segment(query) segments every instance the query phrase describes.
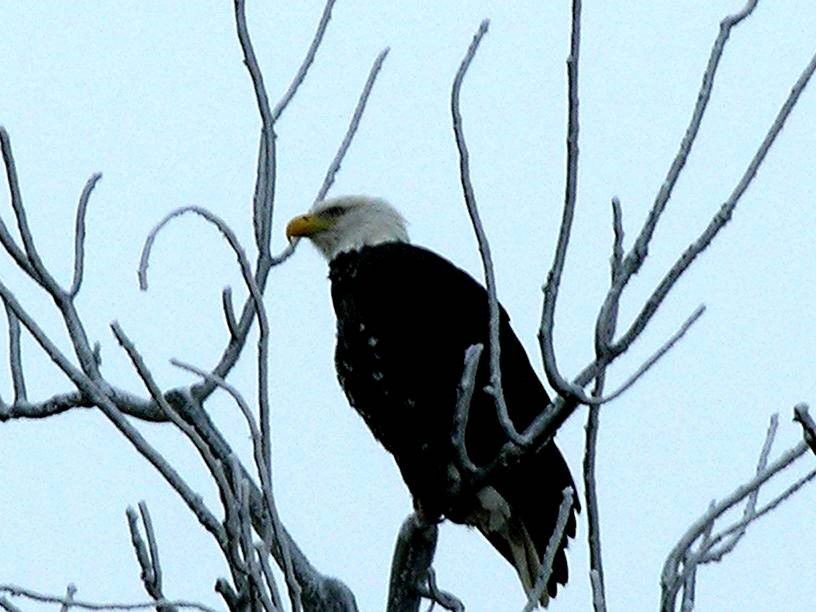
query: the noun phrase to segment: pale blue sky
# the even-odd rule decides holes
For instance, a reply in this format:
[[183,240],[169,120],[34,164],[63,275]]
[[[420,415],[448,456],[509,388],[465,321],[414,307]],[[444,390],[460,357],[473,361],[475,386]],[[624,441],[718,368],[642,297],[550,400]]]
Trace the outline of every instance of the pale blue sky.
[[[214,363],[226,339],[219,293],[229,283],[242,296],[238,267],[214,230],[195,219],[181,219],[158,238],[148,293],[139,293],[135,275],[140,247],[149,229],[170,209],[187,204],[206,206],[227,220],[247,246],[259,119],[234,32],[231,2],[6,2],[0,5],[0,120],[11,136],[29,218],[44,257],[60,279],[70,277],[74,204],[90,173],[104,172],[88,214],[88,265],[79,307],[91,337],[102,342],[104,373],[117,384],[144,394],[107,326],[118,318],[164,387],[191,381],[167,362],[172,356],[205,367]],[[540,362],[535,336],[540,314],[540,293],[558,226],[563,187],[568,2],[371,2],[339,0],[323,47],[305,85],[279,124],[279,182],[273,242],[280,250],[286,220],[310,206],[376,53],[391,48],[362,126],[331,193],[370,193],[390,199],[409,219],[411,236],[479,276],[480,263],[461,197],[448,106],[451,79],[481,18],[491,17],[491,28],[466,80],[462,102],[477,197],[493,251],[501,297],[534,363]],[[730,225],[667,300],[651,329],[610,374],[612,387],[623,379],[702,302],[709,310],[684,341],[628,394],[602,411],[599,474],[609,610],[655,610],[662,560],[693,518],[752,474],[771,412],[781,411],[777,452],[799,441],[791,407],[816,395],[816,271],[813,243],[816,236],[816,91],[807,90]],[[720,18],[742,7],[741,1],[680,2],[654,1],[584,4],[579,205],[555,332],[559,363],[566,374],[575,373],[591,359],[594,317],[608,283],[611,196],[621,197],[628,236],[634,235],[665,174],[685,128]],[[221,606],[211,586],[226,571],[215,548],[176,496],[99,414],[87,411],[38,422],[0,424],[0,580],[60,594],[70,580],[86,599],[144,600],[124,518],[125,506],[147,500],[157,528],[168,594]],[[282,518],[317,568],[346,580],[364,611],[383,609],[393,539],[411,504],[394,464],[347,405],[335,380],[332,361],[334,326],[324,261],[306,244],[270,278],[267,302],[273,326],[271,357],[275,484]],[[814,53],[816,6],[809,0],[764,1],[731,38],[702,132],[651,248],[652,257],[624,299],[623,320],[629,319],[661,276],[729,194],[796,78]],[[816,598],[815,489],[809,489],[752,528],[733,556],[699,573],[699,610],[805,610]],[[511,568],[476,533],[451,525],[442,530],[436,565],[440,585],[458,594],[474,612],[522,608],[523,593]],[[248,21],[272,98],[283,93],[311,38],[322,3],[249,2]],[[210,501],[216,494],[186,441],[166,427],[144,426],[143,431]],[[584,514],[570,552],[572,579],[551,609],[586,610],[589,604]],[[30,395],[35,400],[70,387],[27,337],[23,343]],[[58,341],[65,337],[47,301],[3,259],[0,274]],[[238,450],[248,451],[247,435],[235,407],[219,397],[208,408]],[[584,413],[567,422],[557,440],[580,479]],[[231,378],[250,398],[254,393],[253,360],[246,356]],[[808,456],[782,483],[815,464]],[[3,189],[0,212],[9,224],[8,196]],[[10,397],[10,377],[3,371],[0,393]]]

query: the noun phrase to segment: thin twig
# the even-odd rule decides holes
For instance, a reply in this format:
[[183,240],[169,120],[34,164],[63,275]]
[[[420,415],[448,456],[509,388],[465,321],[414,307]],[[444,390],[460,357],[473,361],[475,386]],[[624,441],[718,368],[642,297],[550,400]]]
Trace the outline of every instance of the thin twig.
[[803,433],[804,439],[814,453],[816,453],[816,424],[808,412],[808,405],[804,403],[800,403],[795,406],[794,411],[794,421],[800,423],[803,429]]
[[406,610],[418,610],[421,594],[418,587],[426,577],[433,561],[438,535],[438,526],[434,523],[428,523],[416,514],[412,513],[402,524],[395,547],[392,559],[387,608],[387,612],[402,612]]
[[677,281],[701,252],[707,248],[719,232],[730,220],[734,210],[753,179],[803,91],[816,69],[816,53],[793,87],[758,149],[736,187],[703,232],[685,251],[658,285],[628,330],[612,348],[615,353],[619,353],[626,349],[640,334]]
[[678,569],[694,542],[708,531],[711,523],[728,510],[749,496],[771,478],[789,466],[797,459],[807,452],[808,448],[805,442],[801,442],[784,453],[748,482],[740,486],[719,502],[712,505],[707,512],[696,521],[692,525],[680,539],[667,557],[661,577],[662,594],[661,599],[661,611],[666,612],[673,611],[678,592],[685,581],[685,574]]
[[4,300],[50,358],[69,378],[77,387],[80,392],[101,409],[106,416],[136,448],[162,475],[184,500],[202,524],[219,542],[223,542],[223,530],[211,512],[207,509],[199,495],[195,494],[169,463],[148,443],[137,429],[132,426],[115,404],[84,372],[76,368],[48,337],[17,301],[12,292],[0,280],[0,298]]
[[131,542],[139,565],[141,570],[141,578],[146,590],[150,596],[155,598],[154,592],[152,592],[154,581],[154,572],[149,552],[141,535],[138,524],[138,515],[133,507],[128,506],[126,510],[126,515],[131,536]]
[[61,612],[68,612],[71,606],[71,604],[77,591],[77,587],[73,583],[69,583],[66,588],[65,601],[61,607]]
[[294,572],[288,540],[282,538],[283,530],[274,500],[274,496],[272,488],[271,473],[263,453],[263,436],[257,425],[246,401],[238,390],[223,379],[190,364],[171,358],[171,363],[175,366],[194,373],[223,389],[232,396],[244,416],[250,431],[251,438],[253,442],[253,452],[262,487],[264,502],[272,522],[276,542],[270,542],[269,545],[276,544],[281,552],[282,564],[290,592],[297,592],[297,582]]
[[321,201],[325,198],[335,179],[337,173],[358,128],[370,94],[379,72],[390,48],[385,48],[376,57],[359,98],[348,127],[340,146],[332,161],[322,184],[316,196],[315,201]]
[[[712,539],[708,548],[712,549],[699,559],[701,563],[706,563],[712,561],[719,561],[725,553],[729,552],[734,547],[732,546],[727,550],[713,549],[713,547],[718,544],[725,538],[731,536],[735,533],[743,532],[748,525],[775,509],[805,485],[816,478],[816,468],[799,479],[794,483],[760,509],[753,512],[750,518],[744,518],[735,524],[724,530]],[[731,540],[722,545],[730,544]]]
[[456,73],[451,90],[451,109],[453,129],[458,152],[461,186],[466,206],[477,240],[484,271],[488,298],[488,315],[490,382],[490,391],[494,398],[496,409],[502,428],[510,439],[520,444],[522,440],[512,421],[505,400],[501,380],[500,355],[501,350],[500,337],[500,311],[496,291],[496,284],[489,243],[480,218],[470,177],[469,154],[464,134],[459,99],[464,78],[474,58],[482,39],[488,30],[489,20],[485,19],[480,24]]
[[[726,554],[733,550],[745,534],[749,523],[753,521],[756,513],[756,506],[759,493],[758,487],[748,496],[745,507],[743,511],[743,521],[744,527],[735,533],[729,542],[724,543],[720,549],[719,556],[714,560],[718,561]],[[776,434],[778,426],[778,414],[774,413],[771,417],[765,440],[760,455],[755,473],[760,474],[767,466],[768,459]],[[710,550],[712,545],[707,544],[706,548]]]
[[[21,199],[14,158],[9,136],[4,127],[0,126],[0,143],[10,196],[13,201]],[[0,242],[21,269],[33,279],[41,283],[42,281],[32,266],[23,250],[17,245],[4,222],[0,218]]]
[[621,395],[633,385],[675,345],[697,321],[704,313],[706,309],[705,305],[701,304],[686,320],[676,332],[654,353],[615,391],[605,397],[601,398],[600,403],[606,403],[612,401]]
[[225,287],[222,292],[222,306],[228,330],[232,338],[237,338],[238,334],[238,329],[233,306],[232,297],[232,291],[230,287]]
[[0,607],[7,612],[22,612],[22,610],[13,604],[4,596],[0,596]]
[[[600,515],[595,467],[596,463],[600,412],[600,406],[595,405],[589,407],[585,432],[585,451],[583,465],[588,528],[587,538],[590,557],[590,568],[593,578],[591,582],[593,594],[593,605],[595,612],[605,612],[605,590],[600,527]],[[605,371],[601,371],[596,378],[593,395],[598,396],[602,395],[605,381]]]
[[[22,199],[17,172],[9,137],[5,129],[0,128],[0,146],[4,160],[6,171],[11,203],[17,223],[19,233],[23,243],[25,252],[25,258],[31,266],[21,266],[32,278],[47,288],[56,286],[55,282],[46,269],[41,259],[34,243],[33,236],[28,225],[25,209]],[[20,262],[13,251],[9,251],[18,263]],[[11,245],[6,245],[7,250]],[[3,230],[7,233],[4,225]]]
[[74,269],[73,281],[67,295],[73,298],[77,295],[81,287],[83,277],[84,263],[85,223],[87,208],[90,196],[97,183],[102,177],[102,173],[95,173],[89,178],[84,187],[80,197],[76,215],[75,228],[75,246]]
[[272,569],[268,561],[269,551],[263,542],[256,542],[255,546],[265,581],[275,607],[280,610],[284,610],[282,601]]
[[435,605],[439,605],[443,609],[453,612],[465,612],[464,604],[456,597],[450,593],[440,589],[437,584],[436,579],[436,573],[432,567],[427,570],[426,584],[419,584],[417,588],[420,595],[432,602],[427,612],[432,612]]
[[474,474],[480,470],[471,460],[467,451],[466,442],[466,433],[471,403],[479,361],[483,350],[483,344],[469,346],[465,353],[463,372],[457,390],[456,408],[453,426],[453,442],[457,452],[457,458],[461,469]]
[[0,592],[4,592],[16,597],[21,597],[45,603],[60,604],[88,610],[136,610],[152,608],[160,606],[174,606],[180,608],[189,608],[199,610],[203,612],[216,612],[214,609],[196,602],[181,600],[166,600],[131,603],[97,603],[73,599],[69,600],[65,597],[56,596],[44,594],[12,584],[0,584]]
[[572,487],[566,487],[562,493],[563,497],[560,505],[555,528],[550,537],[541,562],[541,567],[535,583],[528,596],[528,600],[523,610],[529,612],[535,608],[544,595],[551,576],[555,557],[562,543],[565,529],[572,512],[574,491]]
[[271,222],[273,212],[276,175],[276,159],[274,121],[262,75],[251,41],[247,26],[244,0],[234,0],[236,30],[246,66],[251,78],[258,108],[262,122],[262,141],[260,158],[263,162],[263,172],[258,172],[258,180],[264,183],[260,199],[255,201],[253,220],[254,218],[256,243],[261,253],[268,254]]
[[709,102],[719,64],[732,30],[752,13],[759,0],[748,0],[743,9],[737,13],[727,17],[720,23],[720,31],[712,47],[701,85],[690,121],[675,157],[656,197],[647,219],[624,263],[624,273],[620,284],[625,285],[630,277],[638,271],[647,251],[658,222],[671,196],[674,187],[687,161],[698,133]]
[[294,97],[298,89],[303,82],[314,60],[316,54],[322,42],[326,30],[331,17],[331,13],[336,0],[327,0],[320,19],[315,33],[303,61],[300,66],[288,89],[272,111],[271,116],[273,121],[277,121],[280,116]]
[[7,303],[4,301],[8,324],[9,348],[9,365],[13,382],[14,394],[14,405],[27,401],[27,393],[21,355],[21,337],[19,320]]
[[544,297],[539,335],[539,339],[546,376],[555,391],[570,400],[586,403],[587,397],[581,388],[572,384],[561,375],[558,369],[553,340],[554,334],[554,317],[561,277],[564,268],[576,204],[579,149],[578,145],[579,133],[579,66],[581,19],[581,0],[572,0],[572,7],[570,52],[567,61],[568,91],[568,116],[566,173],[564,205],[558,240],[552,264],[544,288]]
[[158,550],[158,545],[153,526],[152,521],[146,502],[142,500],[138,504],[146,536],[149,549],[151,565],[153,572],[153,582],[158,593],[162,593],[162,573]]
[[613,242],[613,252],[611,260],[612,279],[613,283],[621,272],[624,251],[623,248],[624,232],[623,225],[623,213],[620,201],[617,197],[613,197],[612,200],[614,241]]

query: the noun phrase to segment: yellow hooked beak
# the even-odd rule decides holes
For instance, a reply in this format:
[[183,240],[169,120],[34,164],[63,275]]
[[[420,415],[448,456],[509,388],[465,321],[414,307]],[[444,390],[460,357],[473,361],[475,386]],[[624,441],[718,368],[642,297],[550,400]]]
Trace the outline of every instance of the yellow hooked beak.
[[286,225],[286,236],[288,240],[298,237],[308,237],[330,228],[333,224],[332,220],[318,214],[304,214],[294,218]]

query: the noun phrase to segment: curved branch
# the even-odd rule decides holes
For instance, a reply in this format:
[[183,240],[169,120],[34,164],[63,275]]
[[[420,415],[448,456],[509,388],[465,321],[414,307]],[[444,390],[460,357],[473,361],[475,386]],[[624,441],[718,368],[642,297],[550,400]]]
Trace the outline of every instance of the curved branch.
[[39,327],[36,323],[20,305],[5,285],[0,280],[0,295],[50,358],[68,377],[76,386],[79,391],[90,399],[134,446],[160,473],[182,498],[204,527],[222,544],[224,536],[223,529],[217,520],[204,505],[199,495],[195,493],[176,471],[144,438],[138,430],[132,426],[115,404],[87,374],[74,366]]
[[84,262],[85,220],[88,202],[91,194],[98,181],[102,178],[102,173],[95,173],[87,181],[82,191],[77,209],[75,225],[75,247],[74,270],[73,281],[68,293],[71,298],[75,297],[79,292],[83,278]]
[[133,603],[96,603],[65,597],[56,596],[39,593],[33,590],[10,584],[0,584],[0,592],[6,592],[12,596],[25,598],[44,603],[61,604],[75,608],[90,610],[139,610],[167,606],[199,610],[203,612],[217,612],[214,609],[199,603],[182,600],[163,600]]
[[724,513],[742,500],[751,495],[768,480],[786,468],[808,451],[808,447],[805,442],[801,442],[787,451],[748,482],[740,486],[718,503],[712,505],[710,509],[698,519],[680,539],[669,554],[666,560],[661,577],[661,611],[666,612],[673,611],[677,595],[684,581],[684,573],[679,568],[694,542],[710,529],[710,524]]
[[413,512],[403,522],[396,543],[391,566],[387,612],[418,612],[422,597],[420,586],[427,578],[434,556],[438,535],[438,528],[436,524],[428,524]]
[[572,228],[577,192],[579,120],[578,69],[579,65],[581,14],[581,0],[573,0],[572,5],[571,34],[570,53],[567,60],[568,92],[568,116],[566,174],[564,204],[558,240],[554,257],[544,288],[544,299],[539,337],[545,373],[549,382],[557,393],[573,401],[587,402],[587,397],[580,388],[569,383],[560,373],[557,366],[553,338],[555,308]]
[[20,324],[18,319],[7,303],[4,300],[4,304],[7,317],[9,342],[9,366],[12,378],[14,391],[14,405],[27,402],[27,393],[21,355],[21,341]]
[[798,100],[816,70],[816,53],[794,85],[763,140],[736,187],[706,228],[678,259],[654,291],[628,330],[611,349],[617,355],[630,346],[643,330],[669,292],[699,254],[705,250],[730,219],[738,203],[752,181]]
[[802,426],[803,430],[804,439],[814,453],[816,453],[816,424],[813,419],[809,414],[808,409],[808,405],[804,403],[800,403],[795,406],[794,411],[794,421],[799,423]]
[[470,177],[469,154],[464,134],[459,99],[464,78],[474,58],[482,39],[488,30],[489,20],[485,19],[480,24],[458,69],[453,82],[450,100],[453,128],[459,159],[460,179],[465,203],[477,240],[484,271],[488,298],[489,326],[489,340],[490,390],[495,402],[497,414],[502,427],[508,437],[517,443],[522,443],[522,439],[510,418],[502,387],[500,363],[499,310],[493,264],[489,244],[480,218]]
[[244,57],[244,63],[250,75],[262,124],[259,164],[253,215],[256,243],[261,257],[268,256],[276,177],[276,135],[274,131],[274,121],[262,75],[248,31],[245,12],[245,0],[234,0],[235,21],[238,38]]

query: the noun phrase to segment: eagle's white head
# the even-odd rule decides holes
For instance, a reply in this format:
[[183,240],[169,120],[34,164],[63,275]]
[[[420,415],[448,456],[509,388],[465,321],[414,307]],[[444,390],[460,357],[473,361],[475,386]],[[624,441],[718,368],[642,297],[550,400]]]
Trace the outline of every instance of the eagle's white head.
[[290,241],[300,237],[309,238],[329,262],[339,253],[387,242],[409,242],[405,221],[396,209],[382,199],[356,195],[332,198],[316,202],[307,214],[296,217],[289,222],[286,228],[286,236]]

